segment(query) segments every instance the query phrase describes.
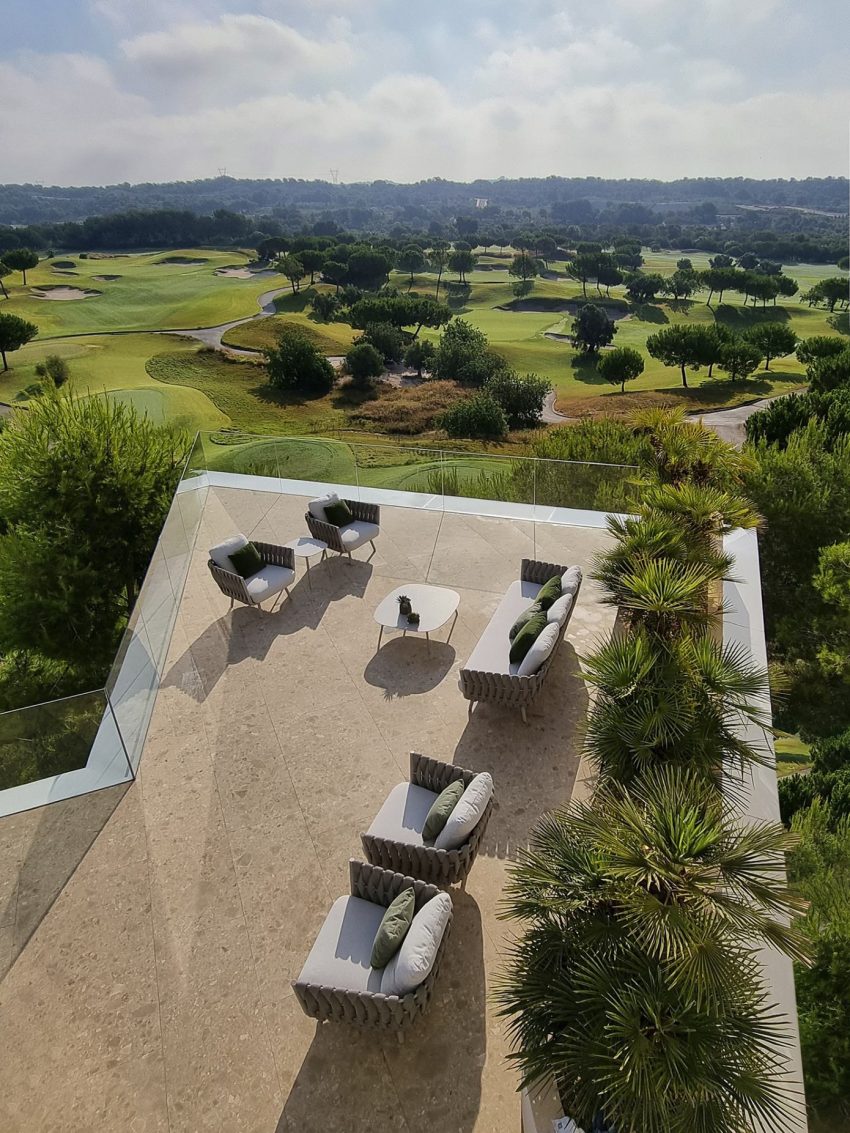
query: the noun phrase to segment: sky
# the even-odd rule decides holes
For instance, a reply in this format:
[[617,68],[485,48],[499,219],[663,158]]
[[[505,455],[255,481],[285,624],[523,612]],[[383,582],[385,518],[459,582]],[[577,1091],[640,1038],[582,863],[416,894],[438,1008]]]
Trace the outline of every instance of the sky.
[[653,177],[708,176],[798,177],[848,174],[850,0],[561,0],[252,0],[0,0],[0,181],[71,185],[180,180],[217,176],[329,178],[333,168],[341,181],[537,176]]

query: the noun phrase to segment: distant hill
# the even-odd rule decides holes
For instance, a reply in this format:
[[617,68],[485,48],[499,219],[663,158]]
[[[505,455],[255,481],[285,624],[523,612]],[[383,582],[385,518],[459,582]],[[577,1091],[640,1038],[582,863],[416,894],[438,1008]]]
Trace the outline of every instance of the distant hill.
[[794,179],[688,178],[673,181],[554,177],[480,180],[467,183],[434,179],[408,184],[385,181],[345,184],[295,179],[258,180],[223,177],[196,181],[153,184],[70,187],[33,185],[0,185],[0,224],[21,225],[63,222],[137,209],[179,209],[207,215],[220,208],[254,216],[269,214],[288,221],[325,214],[353,226],[365,227],[393,216],[403,223],[442,220],[462,212],[495,219],[500,213],[526,209],[539,215],[542,210],[563,223],[583,223],[613,207],[627,204],[668,214],[712,204],[719,214],[742,207],[788,208],[846,215],[848,206],[848,179],[843,177]]

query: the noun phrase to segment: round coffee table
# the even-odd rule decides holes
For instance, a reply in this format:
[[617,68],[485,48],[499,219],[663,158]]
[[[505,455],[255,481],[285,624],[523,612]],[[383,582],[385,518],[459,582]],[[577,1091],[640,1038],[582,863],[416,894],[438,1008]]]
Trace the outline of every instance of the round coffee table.
[[284,546],[291,548],[296,558],[303,558],[306,563],[306,569],[309,586],[312,590],[312,582],[310,576],[310,558],[315,555],[320,554],[322,559],[326,557],[328,549],[327,543],[311,536],[303,536],[287,542]]
[[[385,597],[376,608],[374,616],[380,627],[377,650],[381,647],[382,636],[385,629],[401,630],[403,634],[412,633],[424,634],[430,644],[430,633],[440,628],[454,615],[454,620],[445,643],[449,643],[458,615],[459,595],[454,591],[446,588],[422,584],[409,583],[396,588]],[[410,598],[413,610],[420,615],[419,624],[410,625],[399,609],[398,598],[404,594]]]

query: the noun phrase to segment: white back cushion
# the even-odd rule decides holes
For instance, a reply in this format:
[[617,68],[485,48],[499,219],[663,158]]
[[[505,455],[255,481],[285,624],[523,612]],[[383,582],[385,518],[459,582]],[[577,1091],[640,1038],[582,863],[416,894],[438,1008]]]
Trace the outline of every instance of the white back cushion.
[[564,573],[561,578],[562,588],[562,594],[569,593],[574,595],[582,579],[582,572],[579,566],[575,565],[569,567]]
[[547,623],[557,623],[559,627],[562,627],[566,621],[573,599],[573,593],[566,593],[552,604],[547,611]]
[[552,652],[558,640],[560,632],[560,626],[557,621],[549,621],[544,627],[529,649],[518,668],[517,675],[522,676],[530,676],[537,672]]
[[452,910],[452,902],[448,893],[440,893],[424,904],[414,917],[400,948],[383,970],[380,989],[382,994],[403,996],[415,990],[428,976],[432,970],[441,941]]
[[209,557],[218,567],[231,572],[235,572],[235,568],[230,560],[229,556],[247,545],[249,541],[245,534],[238,533],[214,547],[209,549]]
[[449,816],[446,824],[434,842],[435,849],[451,850],[460,847],[467,839],[482,816],[493,794],[493,781],[491,775],[485,772],[477,774],[468,786]]
[[331,492],[308,503],[308,511],[313,517],[321,521],[326,521],[325,506],[338,501],[339,497],[336,493]]

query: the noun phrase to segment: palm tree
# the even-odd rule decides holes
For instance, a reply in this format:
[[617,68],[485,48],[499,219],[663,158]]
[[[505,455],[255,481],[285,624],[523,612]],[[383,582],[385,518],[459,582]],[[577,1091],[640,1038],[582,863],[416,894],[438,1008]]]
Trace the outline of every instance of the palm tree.
[[609,593],[602,598],[605,603],[617,606],[624,614],[631,629],[641,625],[659,638],[672,639],[686,630],[705,630],[711,623],[715,614],[708,602],[708,585],[723,578],[723,573],[716,562],[680,562],[669,559],[649,559],[630,566],[623,563]]
[[685,420],[683,408],[670,409],[651,409],[634,414],[631,420],[636,433],[647,437],[653,453],[650,472],[661,482],[677,484],[687,481],[699,484],[721,484],[731,488],[742,483],[746,472],[754,467],[752,458],[723,441],[715,432],[697,421]]
[[664,515],[683,527],[694,547],[702,553],[713,538],[717,538],[737,528],[749,529],[759,526],[762,520],[759,514],[742,494],[715,486],[684,481],[680,484],[654,483],[644,485],[642,507],[645,514]]
[[619,1131],[738,1133],[759,1118],[769,1130],[786,1128],[789,1106],[778,1083],[781,1063],[782,1030],[768,1003],[752,948],[767,942],[800,959],[808,957],[805,936],[783,922],[805,906],[788,891],[782,873],[782,856],[796,841],[780,824],[758,823],[745,826],[723,810],[716,792],[692,772],[668,768],[651,773],[635,791],[612,785],[599,791],[591,804],[561,810],[541,820],[511,873],[504,916],[524,923],[496,996],[506,1017],[525,1085],[554,1073],[569,1115],[587,1127],[602,1113]]
[[768,718],[758,702],[768,693],[768,674],[753,663],[744,649],[738,646],[724,646],[707,635],[684,634],[664,641],[642,625],[627,634],[615,635],[584,660],[583,676],[597,691],[588,719],[585,740],[586,753],[601,779],[628,783],[664,762],[692,767],[708,780],[715,782],[725,761],[743,765],[765,764],[769,756],[741,738],[743,723],[768,730]]

